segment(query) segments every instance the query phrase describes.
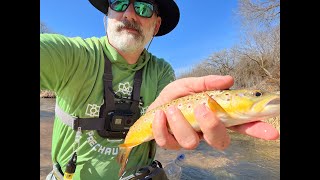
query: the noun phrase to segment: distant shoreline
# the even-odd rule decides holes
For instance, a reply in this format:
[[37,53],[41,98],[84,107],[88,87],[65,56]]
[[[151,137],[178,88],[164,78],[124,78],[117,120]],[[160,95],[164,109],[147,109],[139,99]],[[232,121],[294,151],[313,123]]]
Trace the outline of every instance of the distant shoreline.
[[53,91],[45,90],[40,90],[40,98],[55,98],[56,97],[54,92]]

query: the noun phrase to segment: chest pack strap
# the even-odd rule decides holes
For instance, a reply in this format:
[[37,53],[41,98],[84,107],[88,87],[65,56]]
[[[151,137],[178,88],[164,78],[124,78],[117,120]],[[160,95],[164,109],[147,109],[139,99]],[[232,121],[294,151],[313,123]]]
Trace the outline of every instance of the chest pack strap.
[[94,130],[92,129],[98,130],[102,130],[105,122],[103,118],[80,118],[74,117],[65,112],[56,104],[55,107],[55,115],[65,124],[71,127],[72,129],[77,130],[79,126],[83,130]]
[[[98,130],[99,135],[103,137],[112,138],[124,138],[126,132],[120,131],[111,131],[111,129],[108,117],[108,113],[109,113],[115,110],[115,103],[114,99],[116,95],[113,91],[112,85],[112,81],[113,77],[112,74],[111,63],[104,53],[105,63],[104,74],[103,78],[104,84],[104,103],[100,109],[99,118],[82,118],[74,117],[69,114],[65,112],[56,104],[55,109],[55,115],[65,124],[69,126],[76,131],[80,126],[82,130]],[[132,98],[132,103],[130,109],[133,112],[137,112],[141,110],[139,110],[140,96],[140,89],[142,81],[142,68],[135,73],[133,87],[132,95],[131,100]]]
[[[113,78],[111,66],[111,62],[110,61],[104,53],[105,62],[104,83],[104,97],[105,103],[101,106],[100,111],[100,117],[102,117],[106,122],[103,129],[102,130],[98,130],[98,134],[102,137],[113,138],[124,138],[126,134],[128,132],[128,128],[121,131],[114,130],[113,131],[110,123],[112,115],[109,114],[113,114],[116,109],[115,104],[116,104],[115,99],[114,101],[116,95],[113,91],[112,80]],[[133,112],[140,112],[139,106],[140,98],[140,89],[142,81],[142,69],[141,69],[137,71],[136,72],[134,77],[133,88],[131,98],[132,104],[131,102],[130,111]]]

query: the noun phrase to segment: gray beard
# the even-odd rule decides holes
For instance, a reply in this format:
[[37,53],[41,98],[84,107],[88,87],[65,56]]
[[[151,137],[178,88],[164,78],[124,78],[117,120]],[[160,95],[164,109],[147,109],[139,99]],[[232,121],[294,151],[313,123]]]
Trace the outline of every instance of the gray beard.
[[[148,42],[146,39],[150,38],[151,39],[154,29],[155,28],[152,28],[146,32],[144,36],[143,32],[139,26],[134,23],[126,22],[120,22],[116,24],[110,24],[108,23],[107,35],[109,40],[115,48],[121,51],[129,53],[133,53],[144,48]],[[128,33],[123,30],[122,29],[126,26],[137,30],[139,34],[136,34]]]

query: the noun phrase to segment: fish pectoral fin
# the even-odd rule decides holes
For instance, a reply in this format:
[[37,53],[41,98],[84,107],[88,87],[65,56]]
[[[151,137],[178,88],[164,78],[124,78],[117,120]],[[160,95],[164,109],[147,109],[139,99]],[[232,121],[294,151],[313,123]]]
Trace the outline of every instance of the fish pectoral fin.
[[128,158],[133,147],[134,146],[127,147],[126,145],[128,144],[123,144],[119,145],[120,149],[119,147],[119,152],[116,158],[116,161],[119,163],[120,167],[118,176],[120,177],[121,176],[124,174],[126,166],[128,159]]
[[137,143],[124,143],[119,145],[119,152],[116,158],[117,162],[120,164],[119,177],[122,176],[125,170],[128,158],[133,147],[137,146],[142,143],[139,142]]
[[207,94],[206,94],[208,97],[208,104],[210,108],[211,111],[216,112],[221,112],[227,114],[228,114],[214,99]]
[[120,144],[119,147],[122,148],[132,148],[142,143],[122,143],[124,144]]

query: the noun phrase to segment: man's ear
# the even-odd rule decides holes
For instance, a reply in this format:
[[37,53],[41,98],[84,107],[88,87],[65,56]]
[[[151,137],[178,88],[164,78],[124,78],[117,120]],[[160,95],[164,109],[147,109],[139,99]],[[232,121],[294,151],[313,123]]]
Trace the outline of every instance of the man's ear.
[[153,33],[154,37],[158,32],[161,25],[161,21],[162,21],[161,17],[158,16],[156,22],[155,28],[154,31],[154,35]]

